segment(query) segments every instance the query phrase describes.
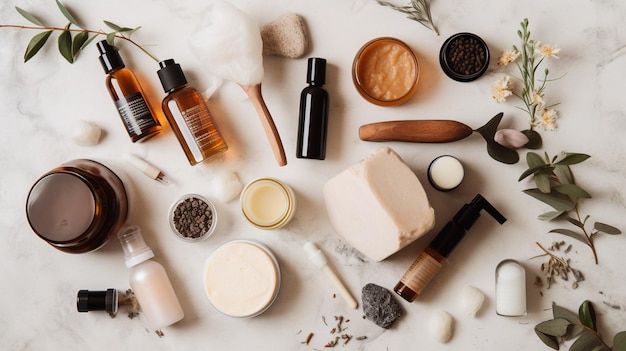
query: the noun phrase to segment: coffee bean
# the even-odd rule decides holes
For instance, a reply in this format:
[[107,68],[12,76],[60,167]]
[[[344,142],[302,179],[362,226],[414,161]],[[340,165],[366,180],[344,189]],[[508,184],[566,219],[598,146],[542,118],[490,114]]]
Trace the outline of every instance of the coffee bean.
[[487,54],[485,49],[481,42],[472,37],[462,35],[454,39],[449,43],[446,55],[446,58],[450,69],[456,73],[463,75],[471,75],[479,72],[486,63]]
[[184,200],[177,205],[173,212],[173,222],[176,229],[183,237],[190,238],[198,238],[204,235],[209,230],[213,223],[213,212],[208,204],[200,198],[191,197]]

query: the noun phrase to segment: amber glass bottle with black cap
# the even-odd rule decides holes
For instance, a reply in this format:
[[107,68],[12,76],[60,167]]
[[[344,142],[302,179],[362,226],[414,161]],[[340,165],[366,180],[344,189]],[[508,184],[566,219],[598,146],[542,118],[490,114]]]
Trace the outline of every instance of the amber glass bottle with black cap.
[[301,94],[299,116],[298,139],[297,138],[296,157],[303,158],[324,160],[326,155],[326,147],[329,101],[329,97],[327,91],[322,87],[325,83],[326,67],[326,60],[322,58],[308,58],[307,81],[308,87],[304,88]]
[[184,151],[191,165],[197,164],[228,149],[227,145],[213,119],[212,115],[200,93],[195,89],[189,86],[180,65],[172,59],[168,59],[159,63],[161,69],[157,72],[164,90],[168,95],[163,99],[162,108],[169,123]]
[[106,40],[96,43],[100,54],[99,58],[106,75],[106,86],[130,137],[132,142],[143,141],[159,133],[162,128],[158,120],[146,100],[144,92],[139,82],[133,72],[126,68],[117,48],[108,44]]

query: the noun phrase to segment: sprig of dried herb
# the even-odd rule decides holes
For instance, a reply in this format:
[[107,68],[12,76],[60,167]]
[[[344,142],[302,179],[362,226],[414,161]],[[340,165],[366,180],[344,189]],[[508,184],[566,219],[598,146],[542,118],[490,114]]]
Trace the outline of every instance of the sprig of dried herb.
[[61,32],[58,37],[58,48],[59,52],[69,63],[73,63],[81,51],[91,43],[94,39],[100,35],[105,35],[108,43],[113,46],[116,38],[125,40],[137,47],[151,58],[158,62],[158,59],[137,43],[131,39],[131,35],[141,27],[132,28],[119,26],[109,21],[102,22],[113,31],[107,32],[100,30],[96,30],[86,29],[82,27],[70,11],[58,0],[55,1],[60,11],[69,22],[63,27],[45,25],[38,17],[19,7],[15,7],[16,11],[27,20],[36,26],[30,26],[6,24],[0,24],[0,28],[11,28],[35,30],[41,30],[41,32],[32,37],[26,48],[24,55],[24,62],[28,61],[38,53],[45,45],[53,32],[57,31]]
[[[558,277],[559,278],[565,281],[569,281],[570,273],[573,277],[572,288],[578,288],[578,283],[584,280],[584,276],[581,271],[574,268],[570,265],[570,260],[557,256],[549,251],[550,249],[554,250],[558,250],[559,244],[554,245],[549,249],[545,249],[541,244],[536,243],[545,254],[533,257],[534,258],[548,256],[548,261],[541,264],[541,273],[545,276],[548,290]],[[542,286],[541,278],[537,277],[538,281],[537,285]],[[565,252],[569,252],[569,246]]]
[[587,229],[587,223],[590,217],[589,215],[583,217],[579,210],[579,200],[591,198],[590,194],[581,187],[576,184],[570,168],[571,165],[578,164],[588,159],[589,155],[578,153],[562,153],[551,158],[545,152],[545,159],[533,152],[527,152],[527,160],[528,168],[519,178],[519,182],[532,174],[537,188],[523,190],[525,193],[550,206],[554,209],[539,216],[541,220],[551,221],[557,219],[564,219],[577,228],[576,230],[566,229],[554,229],[549,232],[568,236],[584,243],[591,248],[596,265],[598,262],[598,256],[594,241],[595,237],[601,233],[612,235],[618,235],[622,232],[613,226],[600,222],[595,222],[591,230]]
[[609,346],[598,332],[596,314],[593,305],[589,300],[585,300],[580,306],[577,314],[553,303],[552,307],[553,313],[553,319],[542,322],[536,325],[534,329],[536,334],[544,344],[553,349],[558,350],[561,341],[577,338],[572,344],[569,349],[571,351],[586,351],[590,350],[603,351],[622,351],[626,350],[626,331],[622,331],[616,334],[613,338],[613,347]]
[[380,0],[376,0],[380,5],[389,7],[395,10],[406,14],[408,18],[414,20],[428,28],[433,31],[439,36],[439,32],[433,22],[431,14],[430,7],[431,0],[412,0],[410,5],[401,6],[390,2]]

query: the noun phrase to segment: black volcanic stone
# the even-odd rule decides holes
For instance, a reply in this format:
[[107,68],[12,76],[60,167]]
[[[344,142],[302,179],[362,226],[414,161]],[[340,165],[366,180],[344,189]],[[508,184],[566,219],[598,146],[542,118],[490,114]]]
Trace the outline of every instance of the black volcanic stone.
[[395,321],[402,315],[402,309],[388,290],[375,284],[369,283],[362,288],[362,299],[363,309],[366,318],[381,327],[386,329],[390,328]]

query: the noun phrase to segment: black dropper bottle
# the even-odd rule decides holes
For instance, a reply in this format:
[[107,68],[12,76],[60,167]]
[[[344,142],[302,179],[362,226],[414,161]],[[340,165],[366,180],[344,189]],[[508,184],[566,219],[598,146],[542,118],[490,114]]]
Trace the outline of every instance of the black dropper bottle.
[[300,101],[299,122],[296,154],[297,158],[303,158],[324,160],[326,155],[326,147],[329,101],[329,97],[327,91],[322,87],[325,83],[326,69],[326,60],[322,58],[308,58],[307,81],[310,85],[302,90]]
[[413,263],[393,289],[394,291],[403,298],[409,302],[413,302],[439,270],[449,255],[480,216],[481,210],[484,210],[502,225],[507,219],[481,195],[478,193],[470,203],[466,203],[444,227],[429,245]]

